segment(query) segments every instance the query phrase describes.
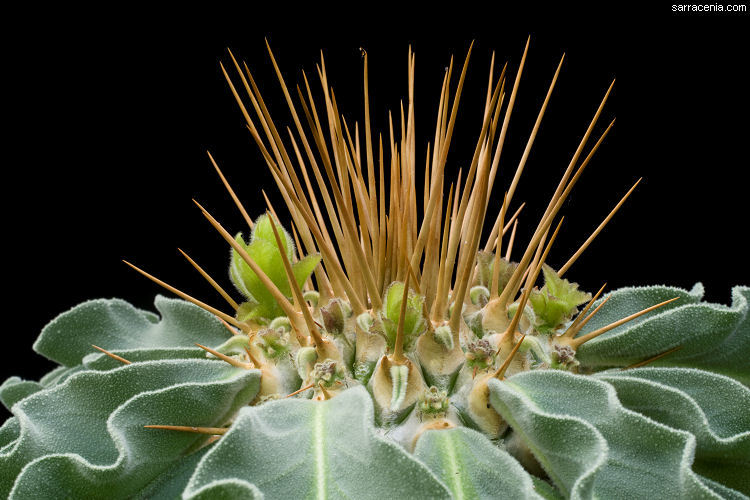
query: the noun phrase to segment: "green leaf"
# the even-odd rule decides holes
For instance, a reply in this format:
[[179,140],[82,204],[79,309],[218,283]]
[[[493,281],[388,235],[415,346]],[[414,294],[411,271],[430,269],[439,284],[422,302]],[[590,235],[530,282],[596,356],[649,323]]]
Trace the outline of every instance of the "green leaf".
[[564,500],[564,498],[556,488],[548,482],[538,478],[534,476],[530,476],[534,484],[535,491],[542,497],[546,500]]
[[0,451],[0,498],[12,492],[11,498],[75,497],[80,498],[125,497],[138,491],[197,445],[205,441],[205,435],[143,428],[146,424],[221,426],[242,406],[250,402],[256,395],[259,387],[260,371],[236,369],[221,361],[199,360],[159,360],[128,365],[105,372],[86,371],[76,374],[62,384],[36,393],[13,406],[20,428],[17,438]]
[[298,285],[301,289],[305,282],[312,274],[317,265],[321,262],[322,257],[318,254],[312,254],[304,257],[292,264],[293,272]]
[[[250,290],[247,286],[244,275],[248,272],[249,267],[244,261],[238,252],[233,248],[230,252],[230,265],[229,272],[230,278],[235,287],[244,297],[248,298],[250,302],[257,305],[257,301],[254,299]],[[245,242],[241,232],[238,232],[235,236],[235,240],[243,250],[247,252],[248,246]]]
[[737,286],[732,291],[732,307],[699,301],[703,290],[702,286],[696,285],[690,293],[682,289],[662,287],[625,288],[613,292],[609,301],[583,329],[582,335],[665,300],[678,296],[682,299],[610,331],[582,345],[577,352],[577,358],[585,367],[596,368],[616,366],[626,366],[652,357],[677,346],[681,349],[653,362],[651,366],[680,366],[704,369],[729,376],[750,387],[750,370],[748,366],[748,354],[750,350],[750,315],[748,311],[750,288]]
[[536,329],[542,333],[551,333],[564,323],[569,320],[576,311],[578,306],[590,300],[592,295],[578,290],[578,284],[559,277],[556,271],[544,263],[542,270],[545,280],[545,284],[540,291],[532,291],[529,299],[536,316]]
[[[239,291],[245,295],[255,305],[249,318],[269,321],[278,316],[282,315],[283,311],[271,294],[255,273],[237,252],[233,250],[230,274],[233,282]],[[275,243],[271,243],[261,240],[253,241],[244,248],[254,261],[285,296],[290,297],[291,292],[278,248]],[[235,239],[240,242],[243,237],[239,233]]]
[[197,500],[232,500],[241,499],[245,500],[260,499],[264,498],[264,496],[257,487],[244,480],[233,478],[224,479],[213,481],[192,492],[189,496],[183,496],[184,499]]
[[11,409],[12,405],[28,396],[37,392],[43,389],[43,386],[38,382],[23,380],[16,376],[6,379],[0,387],[0,402],[9,410]]
[[432,472],[448,486],[455,499],[474,498],[541,498],[535,492],[531,477],[513,457],[493,444],[482,434],[466,428],[455,428],[446,430],[433,430],[425,432],[417,442],[414,455],[428,466]]
[[[110,350],[111,353],[118,355],[134,363],[157,360],[176,359],[203,359],[207,357],[206,352],[198,347],[174,347],[172,348],[134,349],[118,349]],[[123,366],[121,362],[110,357],[103,353],[97,351],[87,355],[83,359],[83,364],[82,368],[101,371],[114,369]]]
[[0,428],[0,453],[2,453],[4,448],[14,442],[20,434],[20,425],[15,417],[9,417]]
[[[262,241],[273,245],[278,248],[271,222],[267,214],[263,214],[256,219],[251,236],[251,241]],[[294,254],[295,248],[293,239],[276,218],[274,220],[275,225],[280,237],[283,249],[290,261]]]
[[134,498],[149,500],[157,498],[172,499],[180,498],[182,492],[185,488],[198,463],[202,458],[212,447],[210,445],[202,448],[196,452],[191,454],[176,461],[172,467],[161,474],[149,484],[136,494]]
[[58,366],[43,376],[40,380],[40,384],[45,387],[49,387],[60,383],[84,368],[80,364],[72,367]]
[[591,294],[578,290],[578,284],[559,277],[556,271],[546,264],[541,267],[544,274],[544,285],[540,291],[532,290],[529,300],[536,316],[535,327],[540,333],[551,333],[571,318],[577,310],[578,306],[591,299]]
[[699,370],[680,368],[642,368],[633,370],[604,372],[596,376],[615,387],[619,399],[625,407],[673,428],[689,432],[695,436],[697,444],[693,468],[702,475],[750,495],[750,407],[750,389],[730,378]]
[[552,370],[538,370],[518,374],[502,382],[494,379],[489,382],[491,404],[520,436],[556,485],[565,495],[574,498],[672,498],[717,497],[690,468],[696,445],[696,439],[687,432],[670,428],[623,407],[612,386],[593,377]]
[[230,335],[220,321],[213,315],[186,301],[157,296],[154,305],[161,315],[161,321],[152,313],[143,311],[120,299],[98,299],[85,302],[58,316],[45,327],[33,346],[35,351],[52,360],[69,367],[82,364],[84,356],[96,351],[90,346],[94,344],[111,351],[127,349],[138,350],[149,350],[158,348],[193,347],[195,342],[211,345],[221,344]]
[[[70,367],[58,366],[43,376],[40,382],[24,380],[14,376],[6,379],[0,387],[0,401],[9,411],[12,405],[41,390],[61,383],[74,374],[86,368],[82,364],[74,367]],[[117,366],[122,366],[123,363],[115,362]]]
[[247,494],[253,485],[269,498],[375,498],[450,498],[450,494],[438,479],[421,463],[413,459],[399,446],[377,435],[373,426],[373,406],[367,391],[360,386],[345,391],[329,401],[321,402],[298,399],[284,399],[242,409],[233,426],[201,461],[183,494],[187,498],[194,498],[210,487],[211,497],[229,498],[233,492]]
[[[282,250],[277,244],[269,218],[265,214],[257,218],[249,243],[245,243],[240,232],[234,238],[285,296],[291,299],[292,293],[283,263],[281,251],[285,252],[289,260],[293,261],[294,245],[291,237],[277,221],[276,226],[282,241]],[[276,317],[283,315],[283,311],[255,273],[236,251],[232,250],[230,266],[230,276],[235,286],[253,305],[245,318],[269,321]],[[292,264],[294,276],[300,289],[320,261],[321,256],[316,254],[307,256]]]
[[571,283],[566,279],[560,278],[555,270],[544,263],[542,271],[544,276],[545,282],[544,288],[552,295],[562,302],[572,308],[582,304],[591,299],[591,294],[578,290],[578,283]]
[[[384,295],[382,316],[381,316],[389,348],[393,349],[397,333],[404,291],[404,283],[394,282],[389,286]],[[408,293],[406,312],[404,322],[404,350],[411,350],[416,339],[426,328],[426,322],[423,316],[423,309],[424,297],[410,289]]]

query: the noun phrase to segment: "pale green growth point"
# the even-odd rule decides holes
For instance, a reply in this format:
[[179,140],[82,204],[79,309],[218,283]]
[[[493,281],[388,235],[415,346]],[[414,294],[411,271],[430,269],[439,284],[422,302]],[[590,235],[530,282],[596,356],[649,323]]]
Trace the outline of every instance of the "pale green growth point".
[[291,322],[288,317],[284,316],[280,316],[275,318],[270,322],[269,327],[272,329],[282,329],[287,332],[291,332],[292,328]]
[[477,306],[482,307],[488,302],[490,295],[490,290],[486,287],[479,285],[471,288],[469,294],[472,304]]
[[450,351],[454,348],[453,333],[448,325],[441,325],[435,329],[434,334],[435,341]]

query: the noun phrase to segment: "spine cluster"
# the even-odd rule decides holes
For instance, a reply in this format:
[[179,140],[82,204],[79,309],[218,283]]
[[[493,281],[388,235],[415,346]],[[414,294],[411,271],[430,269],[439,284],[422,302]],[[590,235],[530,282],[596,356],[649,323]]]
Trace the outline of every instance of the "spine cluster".
[[[607,90],[520,257],[511,260],[520,213],[525,203],[511,211],[514,195],[563,64],[564,55],[556,69],[525,150],[499,206],[493,199],[493,190],[528,48],[528,42],[512,85],[506,79],[507,63],[497,78],[493,53],[482,125],[468,169],[448,186],[445,178],[447,159],[470,57],[470,49],[451,97],[452,59],[444,75],[433,140],[427,145],[423,177],[417,166],[414,111],[415,54],[408,52],[408,105],[401,107],[400,140],[391,121],[389,142],[380,134],[376,143],[370,122],[367,55],[364,51],[364,135],[339,112],[322,57],[318,70],[325,107],[317,108],[307,75],[294,101],[269,46],[269,52],[294,123],[286,139],[275,124],[249,68],[229,55],[238,75],[233,79],[222,65],[226,80],[285,202],[292,221],[292,233],[283,229],[269,199],[267,213],[252,221],[212,156],[213,164],[252,231],[247,241],[240,232],[233,236],[201,205],[197,206],[232,249],[229,277],[245,301],[236,303],[223,288],[201,270],[236,312],[227,315],[140,271],[161,284],[219,316],[235,336],[209,353],[241,366],[261,370],[262,380],[257,402],[283,397],[303,397],[326,401],[352,385],[365,385],[374,401],[377,422],[409,447],[424,429],[470,425],[497,439],[508,427],[489,402],[488,381],[523,371],[548,368],[577,372],[576,350],[585,342],[666,302],[603,328],[580,334],[605,301],[591,309],[604,287],[593,297],[562,277],[635,189],[631,188],[602,223],[562,267],[557,270],[545,263],[564,222],[560,209],[614,123],[609,124],[587,154],[583,155],[613,86]],[[498,211],[489,235],[481,245],[485,221],[490,210]]]

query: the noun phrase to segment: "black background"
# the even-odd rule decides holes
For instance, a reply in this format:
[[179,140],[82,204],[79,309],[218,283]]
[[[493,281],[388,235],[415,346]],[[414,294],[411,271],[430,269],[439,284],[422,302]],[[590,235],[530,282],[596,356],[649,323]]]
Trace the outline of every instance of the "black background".
[[481,121],[491,50],[514,76],[528,34],[531,45],[494,193],[506,190],[561,54],[567,53],[563,69],[514,200],[528,202],[518,236],[527,238],[612,78],[617,77],[615,88],[594,135],[594,141],[614,116],[618,121],[565,206],[566,227],[548,260],[561,266],[639,176],[645,179],[615,219],[566,276],[588,289],[662,283],[688,287],[698,280],[706,285],[708,299],[728,303],[732,285],[750,283],[745,245],[747,201],[748,83],[743,71],[748,64],[748,14],[674,15],[670,6],[554,11],[541,7],[518,13],[497,5],[478,7],[430,14],[437,4],[415,11],[377,6],[368,14],[321,4],[316,11],[300,11],[285,3],[278,12],[220,10],[205,12],[48,11],[10,16],[3,22],[23,30],[4,50],[4,105],[3,258],[5,288],[1,380],[13,374],[35,379],[54,366],[30,350],[40,329],[57,314],[88,298],[117,296],[148,309],[159,289],[120,262],[123,257],[216,306],[223,302],[175,250],[179,245],[229,288],[226,272],[228,248],[191,203],[194,196],[232,231],[246,229],[204,154],[210,148],[251,213],[263,211],[262,188],[282,207],[273,182],[220,73],[218,60],[228,61],[226,46],[249,62],[277,124],[293,125],[265,50],[264,37],[268,36],[289,85],[300,82],[303,67],[320,95],[315,66],[322,48],[340,109],[351,122],[362,119],[360,45],[369,50],[373,127],[387,132],[387,108],[396,111],[406,92],[406,53],[410,42],[417,54],[416,111],[419,155],[431,138],[443,71],[452,53],[460,64],[472,39],[476,41],[447,168],[452,173],[469,162]]

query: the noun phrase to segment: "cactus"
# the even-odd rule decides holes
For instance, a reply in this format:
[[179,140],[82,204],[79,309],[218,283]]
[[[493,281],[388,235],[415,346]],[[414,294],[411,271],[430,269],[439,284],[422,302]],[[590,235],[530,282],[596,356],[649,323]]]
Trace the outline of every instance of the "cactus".
[[[87,301],[58,316],[43,329],[33,348],[60,366],[37,382],[11,377],[0,386],[0,400],[14,414],[0,428],[0,495],[12,498],[634,498],[746,498],[750,493],[750,287],[735,287],[730,307],[704,302],[700,283],[690,291],[661,285],[588,293],[563,277],[634,190],[636,183],[562,268],[551,268],[547,259],[562,225],[561,208],[614,122],[586,149],[613,86],[609,87],[525,248],[513,252],[520,207],[513,206],[515,191],[563,63],[556,69],[526,148],[498,208],[491,195],[528,48],[528,41],[514,79],[491,64],[483,121],[474,152],[459,179],[449,185],[444,174],[471,51],[459,72],[451,63],[445,73],[433,139],[423,160],[417,158],[414,129],[414,54],[409,50],[409,96],[398,128],[376,141],[370,123],[367,55],[364,51],[364,131],[341,116],[321,58],[322,106],[316,105],[306,76],[295,105],[270,48],[269,52],[294,122],[287,138],[272,118],[252,74],[229,53],[236,76],[221,68],[286,204],[290,219],[284,223],[276,206],[252,220],[212,156],[210,160],[251,229],[249,239],[231,233],[199,203],[198,208],[231,248],[229,275],[240,301],[184,254],[228,303],[230,314],[197,299],[128,262],[131,267],[180,298],[156,297],[156,315],[117,299]],[[417,187],[420,161],[426,162],[422,187]]]

